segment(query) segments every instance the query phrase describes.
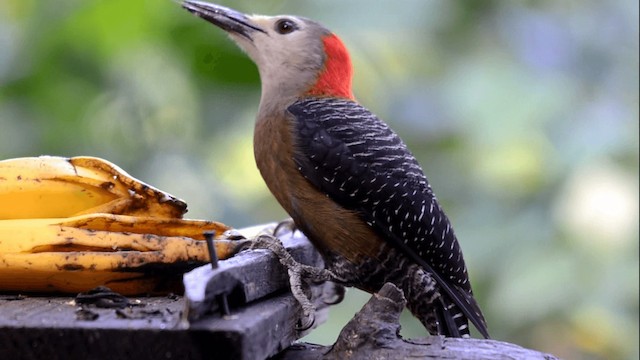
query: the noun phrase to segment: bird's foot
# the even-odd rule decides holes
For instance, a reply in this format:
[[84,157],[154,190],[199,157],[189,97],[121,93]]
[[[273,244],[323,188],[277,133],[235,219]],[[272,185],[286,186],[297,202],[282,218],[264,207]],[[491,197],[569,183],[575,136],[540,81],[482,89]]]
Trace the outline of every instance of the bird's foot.
[[[331,281],[334,277],[332,273],[325,269],[302,264],[295,260],[277,237],[266,234],[261,234],[256,237],[251,245],[251,249],[266,249],[271,251],[275,254],[279,261],[288,271],[290,286],[293,295],[300,305],[303,312],[303,317],[298,321],[297,330],[304,331],[312,327],[315,321],[315,313],[316,309],[310,298],[311,290],[310,292],[309,282],[316,282]],[[340,294],[337,289],[335,294]],[[341,294],[337,296],[341,300]]]

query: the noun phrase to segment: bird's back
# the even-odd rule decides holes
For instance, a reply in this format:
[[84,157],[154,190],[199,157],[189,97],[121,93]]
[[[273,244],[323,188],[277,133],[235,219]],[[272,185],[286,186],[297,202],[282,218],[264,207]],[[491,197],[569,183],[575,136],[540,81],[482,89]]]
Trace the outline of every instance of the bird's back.
[[321,192],[343,207],[354,212],[379,236],[409,258],[424,267],[433,275],[445,294],[451,292],[450,297],[457,297],[477,319],[480,325],[484,327],[484,319],[474,299],[461,249],[449,220],[441,208],[419,164],[398,135],[372,113],[352,100],[335,98],[319,97],[299,100],[287,108],[295,120],[293,129],[294,147],[294,158],[299,172]]

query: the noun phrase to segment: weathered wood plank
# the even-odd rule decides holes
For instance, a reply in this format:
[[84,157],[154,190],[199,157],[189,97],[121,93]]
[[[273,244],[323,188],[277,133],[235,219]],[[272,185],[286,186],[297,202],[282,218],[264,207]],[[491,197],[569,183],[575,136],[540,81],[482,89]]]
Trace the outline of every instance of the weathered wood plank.
[[[264,359],[276,354],[307,333],[298,331],[295,326],[302,314],[298,303],[288,290],[288,273],[271,252],[264,250],[244,252],[233,258],[219,262],[219,269],[213,270],[208,266],[198,270],[203,274],[191,278],[193,287],[187,289],[199,288],[201,297],[199,316],[190,322],[186,322],[186,312],[192,313],[192,301],[180,296],[131,298],[131,305],[123,309],[103,309],[91,304],[77,304],[72,297],[0,297],[0,359],[140,359],[176,358],[181,359]],[[283,242],[298,261],[311,265],[322,265],[320,258],[306,238],[299,233],[295,236],[283,236]],[[333,292],[333,284],[327,283],[311,287],[312,298],[317,307],[316,326],[326,320],[328,309],[322,301],[323,294]],[[232,316],[223,317],[216,311],[215,296],[229,292]]]
[[[219,263],[218,268],[214,269],[209,266],[203,266],[195,269],[184,275],[185,297],[188,301],[188,315],[191,320],[197,319],[208,311],[218,309],[217,299],[220,294],[227,294],[230,304],[245,304],[275,292],[281,291],[289,287],[288,273],[273,253],[267,250],[253,250],[242,252],[233,257]],[[324,266],[321,257],[301,232],[281,234],[280,239],[294,259],[303,264],[319,267]]]
[[[0,329],[8,333],[14,328],[41,328],[46,329],[67,328],[116,329],[120,328],[132,330],[139,329],[160,329],[175,328],[178,324],[184,308],[184,300],[180,297],[165,297],[129,298],[132,306],[121,309],[112,309],[100,308],[89,305],[80,305],[76,304],[73,297],[27,297],[22,300],[10,301],[0,299]],[[88,320],[91,314],[98,316],[93,320]]]
[[[225,318],[215,315],[202,319],[188,328],[180,326],[181,309],[184,304],[184,299],[152,298],[142,300],[145,305],[124,310],[132,316],[124,319],[115,309],[89,309],[100,315],[95,321],[81,321],[76,319],[76,310],[80,307],[70,304],[71,298],[29,298],[19,301],[0,301],[0,359],[45,359],[49,360],[64,359],[140,359],[264,359],[279,352],[302,335],[294,329],[299,315],[298,304],[291,294],[284,293],[236,309],[231,317]],[[327,308],[319,312],[318,322],[326,320]]]
[[405,305],[405,301],[401,291],[392,284],[386,284],[377,294],[373,295],[369,301],[342,330],[335,344],[328,347],[301,343],[290,347],[273,359],[282,360],[306,359],[311,360],[339,360],[348,359],[353,360],[378,359],[393,360],[416,359],[457,359],[480,360],[508,359],[539,360],[558,360],[554,356],[508,343],[494,340],[476,339],[447,338],[440,336],[431,336],[426,338],[406,340],[399,337],[399,316]]

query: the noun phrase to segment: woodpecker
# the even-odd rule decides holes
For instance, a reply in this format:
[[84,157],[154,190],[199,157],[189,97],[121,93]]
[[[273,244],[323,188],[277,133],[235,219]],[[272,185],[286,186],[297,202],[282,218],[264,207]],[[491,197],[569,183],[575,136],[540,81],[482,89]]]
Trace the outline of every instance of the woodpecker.
[[469,320],[486,339],[489,335],[483,315],[474,297],[460,246],[450,222],[438,202],[418,162],[398,135],[385,123],[355,100],[352,90],[352,66],[346,46],[335,34],[317,22],[302,17],[249,15],[221,6],[199,1],[186,0],[181,4],[185,9],[226,31],[257,65],[261,80],[262,93],[254,131],[254,153],[257,166],[272,194],[321,254],[335,281],[373,293],[391,281],[404,292],[409,310],[418,318],[430,333],[454,337],[469,337]]

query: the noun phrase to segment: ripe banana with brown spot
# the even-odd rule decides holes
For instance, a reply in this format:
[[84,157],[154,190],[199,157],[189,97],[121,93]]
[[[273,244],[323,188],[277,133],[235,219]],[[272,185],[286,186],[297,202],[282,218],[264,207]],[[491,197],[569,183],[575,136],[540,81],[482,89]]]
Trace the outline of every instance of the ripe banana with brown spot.
[[0,219],[41,218],[59,218],[92,213],[108,213],[157,217],[180,218],[186,211],[186,203],[170,195],[132,177],[115,165],[105,160],[92,157],[76,157],[70,158],[42,156],[36,157],[19,158],[0,161]]
[[100,285],[109,286],[113,290],[128,295],[173,291],[180,285],[182,273],[209,261],[209,253],[203,235],[205,231],[216,231],[215,249],[219,260],[232,256],[246,245],[246,241],[226,241],[222,235],[229,229],[226,225],[212,221],[181,219],[187,208],[183,201],[135,179],[113,164],[101,159],[86,157],[65,158],[43,156],[35,158],[22,158],[0,161],[0,291],[77,293],[89,290]]
[[214,231],[220,235],[214,243],[217,255],[221,259],[226,259],[240,250],[247,242],[226,240],[221,237],[228,228],[220,223],[199,220],[168,219],[106,214],[92,214],[69,218],[0,220],[0,289],[14,291],[75,293],[85,291],[100,285],[107,285],[115,291],[130,295],[168,290],[165,286],[168,280],[179,281],[182,273],[210,261],[206,242],[201,240],[203,231]]

